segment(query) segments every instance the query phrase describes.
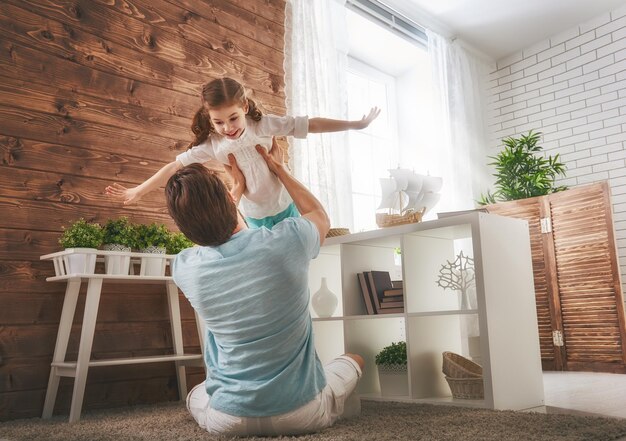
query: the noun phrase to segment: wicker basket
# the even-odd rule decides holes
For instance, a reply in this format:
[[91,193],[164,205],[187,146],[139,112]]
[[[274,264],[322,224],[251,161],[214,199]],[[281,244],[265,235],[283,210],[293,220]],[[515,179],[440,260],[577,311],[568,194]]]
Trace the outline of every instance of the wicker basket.
[[465,378],[481,378],[482,382],[482,367],[474,362],[456,353],[445,351],[447,352],[443,352],[443,361],[442,370],[445,375],[454,379]]
[[326,238],[340,236],[350,234],[350,232],[348,228],[330,228],[327,234],[326,233]]
[[482,377],[476,378],[453,378],[445,376],[445,378],[451,390],[453,398],[462,399],[484,399],[484,392],[483,379]]

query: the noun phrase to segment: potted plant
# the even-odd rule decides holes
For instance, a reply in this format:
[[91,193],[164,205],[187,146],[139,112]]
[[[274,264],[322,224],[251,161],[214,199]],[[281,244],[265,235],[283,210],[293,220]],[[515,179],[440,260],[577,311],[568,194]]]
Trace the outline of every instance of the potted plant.
[[[167,245],[170,240],[170,232],[164,224],[151,223],[153,224],[140,224],[136,226],[137,230],[137,246],[141,253],[157,255],[165,255]],[[146,256],[141,258],[141,264],[140,275],[151,276],[163,276],[165,272],[166,258],[155,256],[154,257]]]
[[378,370],[381,395],[386,396],[396,396],[400,395],[404,396],[408,395],[407,347],[406,349],[406,342],[402,341],[397,343],[392,342],[391,344],[385,347],[376,355],[375,360]]
[[539,154],[543,149],[538,144],[542,132],[535,133],[531,130],[527,135],[522,135],[518,138],[509,137],[503,140],[504,148],[498,155],[489,158],[495,160],[489,164],[495,167],[496,171],[493,175],[496,179],[495,184],[496,190],[492,193],[482,194],[478,204],[483,205],[493,204],[502,201],[515,200],[544,195],[568,189],[566,186],[555,186],[555,181],[558,176],[565,176],[565,165],[559,161],[559,154],[545,158]]
[[132,248],[137,246],[137,230],[127,217],[123,216],[117,219],[111,219],[106,222],[103,228],[103,249],[106,251],[112,251],[116,254],[105,255],[105,272],[108,274],[113,274],[128,275],[130,264],[130,252]]
[[67,228],[63,227],[63,232],[59,240],[59,244],[67,250],[74,251],[63,257],[67,274],[93,274],[95,271],[96,257],[96,249],[102,244],[103,238],[103,234],[102,227],[97,223],[89,223],[85,219],[81,218]]
[[177,254],[184,249],[189,248],[194,246],[195,244],[190,240],[181,232],[174,232],[170,234],[168,242],[166,246],[166,250],[167,254]]

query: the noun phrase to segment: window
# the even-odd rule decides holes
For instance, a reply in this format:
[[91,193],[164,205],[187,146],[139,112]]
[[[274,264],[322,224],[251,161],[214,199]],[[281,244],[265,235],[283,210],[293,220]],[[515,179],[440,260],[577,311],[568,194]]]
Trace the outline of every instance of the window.
[[352,193],[355,231],[369,230],[376,228],[374,214],[380,202],[380,187],[378,178],[387,176],[389,168],[396,167],[399,159],[397,136],[397,127],[395,115],[396,103],[395,78],[379,71],[355,59],[350,57],[347,77],[348,91],[348,111],[349,119],[361,119],[363,112],[367,112],[373,103],[383,109],[380,116],[365,130],[349,131],[348,138],[351,163]]
[[[348,119],[358,119],[374,105],[382,109],[380,116],[366,130],[350,131],[348,137],[350,156],[354,232],[376,229],[375,213],[380,203],[381,193],[379,179],[389,177],[388,169],[400,166],[423,174],[429,171],[419,166],[424,164],[423,160],[428,151],[427,128],[430,103],[430,70],[425,46],[415,40],[411,41],[381,24],[381,9],[376,10],[376,19],[358,9],[349,8],[347,12],[349,51],[347,79],[348,89]],[[373,5],[370,1],[358,0],[359,4]]]

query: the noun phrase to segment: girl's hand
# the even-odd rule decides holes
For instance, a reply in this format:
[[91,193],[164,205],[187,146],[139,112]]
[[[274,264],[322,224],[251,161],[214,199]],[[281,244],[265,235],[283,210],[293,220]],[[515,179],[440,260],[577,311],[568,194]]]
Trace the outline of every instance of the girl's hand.
[[141,197],[136,187],[130,189],[125,187],[118,183],[114,183],[114,184],[105,188],[105,194],[106,194],[117,200],[122,200],[124,205],[128,205],[137,202]]
[[357,122],[357,129],[361,129],[365,128],[369,126],[371,122],[379,116],[381,110],[377,107],[372,107],[368,115],[364,115],[361,120]]
[[246,188],[245,177],[238,166],[236,159],[232,153],[228,155],[229,165],[224,165],[225,170],[230,176],[233,182],[232,188],[230,192],[235,204],[238,204]]

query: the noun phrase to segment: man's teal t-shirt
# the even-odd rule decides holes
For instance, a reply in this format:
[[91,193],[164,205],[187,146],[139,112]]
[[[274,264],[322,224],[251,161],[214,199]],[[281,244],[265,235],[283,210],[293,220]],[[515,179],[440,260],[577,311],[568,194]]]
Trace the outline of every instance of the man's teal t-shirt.
[[217,247],[194,247],[181,251],[174,262],[172,272],[174,281],[206,324],[205,359],[207,370],[206,391],[211,396],[210,407],[230,415],[256,417],[276,415],[293,410],[312,400],[327,385],[323,369],[315,351],[309,308],[308,271],[310,262],[319,252],[319,233],[314,224],[305,218],[289,218],[277,224],[270,230],[264,227],[239,231],[227,242]]

